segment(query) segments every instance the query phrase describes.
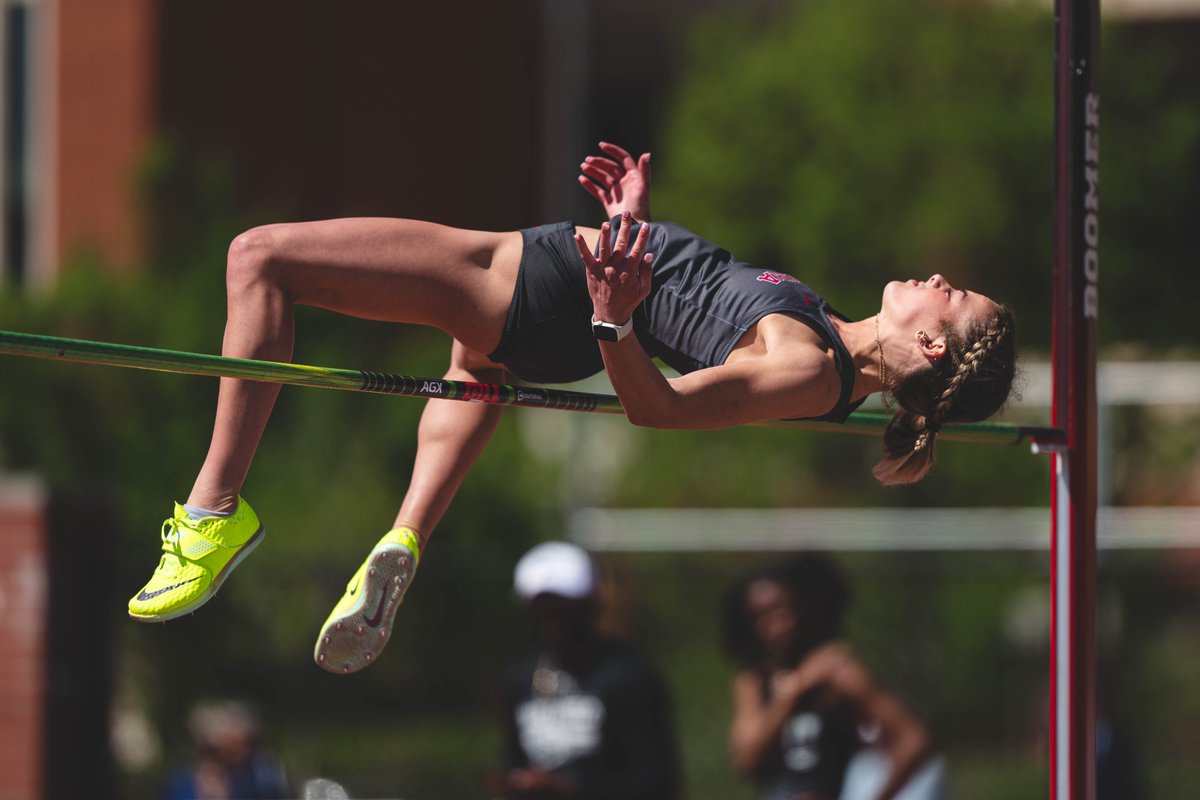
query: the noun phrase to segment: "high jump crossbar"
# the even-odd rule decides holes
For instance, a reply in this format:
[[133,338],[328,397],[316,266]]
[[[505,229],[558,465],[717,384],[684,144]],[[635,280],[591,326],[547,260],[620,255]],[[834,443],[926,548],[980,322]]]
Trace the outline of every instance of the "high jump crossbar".
[[[125,367],[164,372],[234,378],[389,395],[481,402],[487,404],[611,414],[625,414],[617,396],[546,388],[472,382],[394,374],[383,372],[319,367],[290,363],[234,358],[170,350],[13,332],[0,331],[0,353],[54,359],[87,364]],[[938,433],[939,439],[981,443],[1008,444],[1030,441],[1049,446],[1064,441],[1063,432],[1049,427],[993,422],[947,425]],[[757,426],[879,435],[891,417],[881,413],[857,412],[841,425],[805,420],[778,420],[753,423]]]

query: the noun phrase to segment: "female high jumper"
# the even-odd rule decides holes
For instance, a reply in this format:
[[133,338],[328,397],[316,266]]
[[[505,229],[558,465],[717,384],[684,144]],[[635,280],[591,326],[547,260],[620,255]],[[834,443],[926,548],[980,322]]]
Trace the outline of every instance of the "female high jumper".
[[[769,419],[806,418],[840,422],[871,393],[887,391],[900,407],[884,433],[884,456],[873,472],[885,485],[918,481],[933,465],[936,434],[942,424],[985,419],[1003,407],[1012,384],[1015,354],[1012,312],[981,294],[955,288],[941,276],[886,284],[878,314],[856,322],[839,315],[814,291],[788,274],[741,264],[730,253],[673,223],[650,223],[650,154],[635,159],[616,144],[600,143],[604,155],[587,157],[579,180],[611,218],[598,229],[561,223],[502,233],[461,230],[421,221],[380,218],[342,219],[255,227],[232,240],[227,263],[228,316],[221,353],[234,357],[288,362],[293,354],[295,305],[315,306],[360,318],[431,325],[454,337],[447,380],[508,383],[508,372],[530,382],[560,383],[578,380],[605,369],[631,423],[648,427],[718,429]],[[380,655],[426,542],[498,424],[501,407],[432,399],[422,414],[411,482],[393,526],[359,568],[318,636],[315,661],[330,672],[355,672]],[[230,572],[261,540],[263,525],[239,493],[280,389],[280,385],[222,377],[211,445],[189,497],[163,525],[163,554],[150,581],[128,604],[132,619],[163,622],[193,611],[213,596]],[[656,356],[681,375],[666,378],[652,360]]]

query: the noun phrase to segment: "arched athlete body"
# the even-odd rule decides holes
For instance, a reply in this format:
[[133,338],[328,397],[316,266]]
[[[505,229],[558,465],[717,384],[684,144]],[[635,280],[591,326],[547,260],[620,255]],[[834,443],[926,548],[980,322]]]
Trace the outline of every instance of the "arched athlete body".
[[[941,276],[886,284],[877,316],[854,322],[838,315],[813,291],[787,274],[752,268],[678,225],[649,222],[649,154],[636,160],[621,148],[602,142],[603,156],[588,156],[579,179],[612,219],[597,229],[563,224],[503,233],[460,230],[428,222],[381,218],[344,219],[264,226],[242,233],[230,245],[227,267],[228,318],[222,351],[225,356],[280,361],[292,358],[295,305],[308,305],[366,319],[431,325],[454,337],[447,379],[503,384],[509,370],[529,380],[560,382],[605,369],[631,422],[651,427],[720,428],[767,419],[806,417],[839,421],[868,394],[888,389],[901,407],[885,435],[885,456],[875,473],[885,484],[918,480],[932,463],[935,432],[942,423],[983,419],[1002,407],[1011,385],[1014,356],[1011,313],[983,295],[954,288]],[[391,619],[411,579],[420,551],[496,428],[502,409],[481,404],[429,400],[422,417],[412,478],[393,527],[355,575],[317,640],[317,663],[336,672],[357,670],[377,656],[390,635]],[[130,601],[130,615],[141,621],[164,621],[196,610],[259,541],[263,526],[239,494],[280,388],[277,384],[222,378],[211,445],[188,499],[164,525],[163,554],[151,582]],[[658,356],[684,374],[667,378],[651,358]]]

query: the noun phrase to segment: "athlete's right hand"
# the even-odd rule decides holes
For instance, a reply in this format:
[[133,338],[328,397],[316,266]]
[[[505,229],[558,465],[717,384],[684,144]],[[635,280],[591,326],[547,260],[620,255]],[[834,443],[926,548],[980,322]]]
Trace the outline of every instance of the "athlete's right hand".
[[611,230],[608,221],[601,226],[599,245],[599,258],[594,257],[582,235],[576,232],[574,239],[584,265],[588,290],[594,306],[594,319],[621,325],[630,318],[637,307],[649,294],[651,287],[653,254],[644,253],[651,225],[647,222],[641,225],[635,241],[629,246],[632,219],[630,213],[624,211],[614,246],[611,239]]
[[580,164],[581,174],[578,179],[583,188],[603,206],[609,220],[627,210],[638,222],[648,222],[650,218],[650,192],[651,180],[650,153],[644,153],[635,160],[629,152],[617,145],[601,141],[598,146],[609,157],[589,156]]

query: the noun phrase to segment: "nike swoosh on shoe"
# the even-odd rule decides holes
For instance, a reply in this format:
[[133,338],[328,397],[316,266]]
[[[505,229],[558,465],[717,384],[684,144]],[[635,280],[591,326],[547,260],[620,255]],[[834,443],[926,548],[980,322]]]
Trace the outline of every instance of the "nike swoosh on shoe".
[[139,601],[146,601],[154,598],[167,592],[181,587],[195,581],[200,580],[199,576],[193,578],[149,593],[143,590],[135,599]]
[[386,589],[381,595],[380,603],[375,613],[370,617],[364,617],[365,624],[372,628],[377,628],[382,618],[388,597]]

